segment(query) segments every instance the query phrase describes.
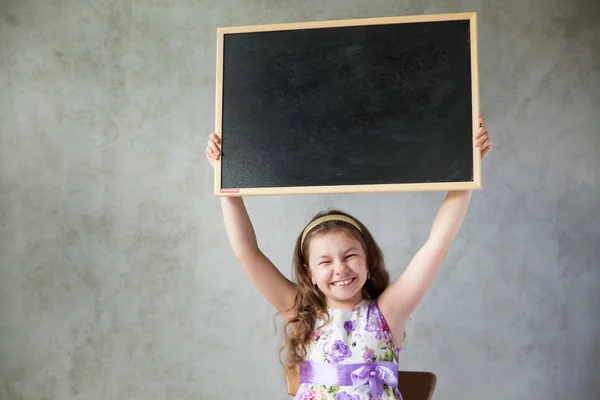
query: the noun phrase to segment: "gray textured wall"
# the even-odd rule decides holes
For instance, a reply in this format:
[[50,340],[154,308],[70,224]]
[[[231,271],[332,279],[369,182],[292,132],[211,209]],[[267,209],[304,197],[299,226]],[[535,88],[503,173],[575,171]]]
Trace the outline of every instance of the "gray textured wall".
[[[314,1],[78,0],[0,0],[0,398],[13,400],[206,399],[287,399],[276,354],[279,338],[273,331],[273,311],[246,280],[228,248],[217,201],[211,195],[212,175],[202,155],[207,135],[214,125],[215,36],[217,26],[466,11],[479,11],[481,102],[496,147],[484,167],[484,190],[475,194],[468,219],[438,280],[410,322],[402,369],[435,371],[439,379],[435,399],[596,399],[600,397],[600,5],[596,0],[425,1],[357,0]],[[263,249],[288,275],[294,237],[312,213],[333,205],[356,214],[372,229],[384,249],[393,277],[399,275],[424,238],[443,195],[439,193],[253,198],[247,201]]]

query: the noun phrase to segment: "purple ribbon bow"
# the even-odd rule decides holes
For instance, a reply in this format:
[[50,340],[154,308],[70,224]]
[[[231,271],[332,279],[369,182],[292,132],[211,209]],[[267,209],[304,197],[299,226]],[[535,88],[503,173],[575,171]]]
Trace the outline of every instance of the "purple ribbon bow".
[[398,382],[396,374],[390,369],[385,366],[372,365],[374,366],[364,366],[359,368],[352,372],[351,376],[353,389],[355,391],[368,383],[369,385],[369,393],[371,399],[380,399],[383,394],[383,384],[385,384],[392,387],[397,386]]

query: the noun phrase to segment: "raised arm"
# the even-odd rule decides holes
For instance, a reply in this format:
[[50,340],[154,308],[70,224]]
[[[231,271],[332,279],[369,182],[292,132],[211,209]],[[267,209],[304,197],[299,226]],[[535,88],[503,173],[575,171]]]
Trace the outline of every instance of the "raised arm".
[[284,313],[292,308],[295,299],[296,285],[285,277],[261,251],[258,246],[254,230],[241,197],[226,197],[221,199],[223,217],[230,244],[236,258],[240,263],[244,271],[250,280],[265,298],[280,312]]
[[[379,306],[390,327],[398,346],[402,340],[406,323],[410,315],[422,299],[438,274],[449,249],[461,227],[465,218],[472,195],[472,191],[452,191],[447,194],[433,222],[428,239],[415,255],[402,275],[385,290],[378,299]],[[491,149],[491,140],[481,118],[481,128],[476,136],[475,144],[481,150],[482,160]]]
[[449,248],[462,224],[471,198],[472,191],[460,191],[458,192],[449,192],[441,206],[432,226],[429,237],[425,243],[415,255],[406,269],[398,279],[389,286],[379,298],[379,305],[392,331],[397,330],[403,331],[404,326],[412,312],[424,296],[440,270]]
[[[261,251],[258,245],[255,232],[243,201],[242,197],[222,197],[221,202],[223,218],[230,245],[236,258],[240,263],[244,271],[254,285],[259,291],[277,310],[285,315],[294,305],[296,285],[285,277]],[[212,167],[221,154],[220,138],[213,133],[210,136],[206,150],[206,155]]]

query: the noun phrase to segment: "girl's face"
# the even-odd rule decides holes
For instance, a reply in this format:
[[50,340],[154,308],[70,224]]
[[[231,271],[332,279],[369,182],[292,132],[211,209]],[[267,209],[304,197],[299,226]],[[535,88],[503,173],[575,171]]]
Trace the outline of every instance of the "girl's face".
[[362,289],[367,279],[368,268],[366,264],[366,255],[361,243],[350,235],[342,231],[331,231],[315,236],[310,240],[308,252],[308,271],[312,280],[326,296],[329,308],[352,308],[363,300]]

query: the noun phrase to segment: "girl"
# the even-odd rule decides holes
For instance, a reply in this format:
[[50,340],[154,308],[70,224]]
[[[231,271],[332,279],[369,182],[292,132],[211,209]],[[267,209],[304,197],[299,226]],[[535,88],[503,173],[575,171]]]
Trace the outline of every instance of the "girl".
[[[300,384],[295,399],[328,399],[343,400],[402,399],[397,387],[398,358],[405,334],[405,326],[410,315],[423,297],[441,268],[444,259],[464,220],[471,197],[472,191],[452,191],[447,194],[432,225],[429,237],[397,280],[390,284],[382,252],[366,227],[357,219],[338,210],[316,215],[298,236],[294,252],[294,283],[287,279],[259,249],[253,228],[242,199],[238,197],[221,197],[223,217],[230,244],[237,259],[250,280],[272,305],[286,317],[284,332],[288,374],[300,368]],[[483,159],[491,149],[492,143],[484,123],[484,119],[480,117],[480,128],[474,141]],[[212,167],[221,154],[220,138],[213,133],[208,140],[206,155]]]

